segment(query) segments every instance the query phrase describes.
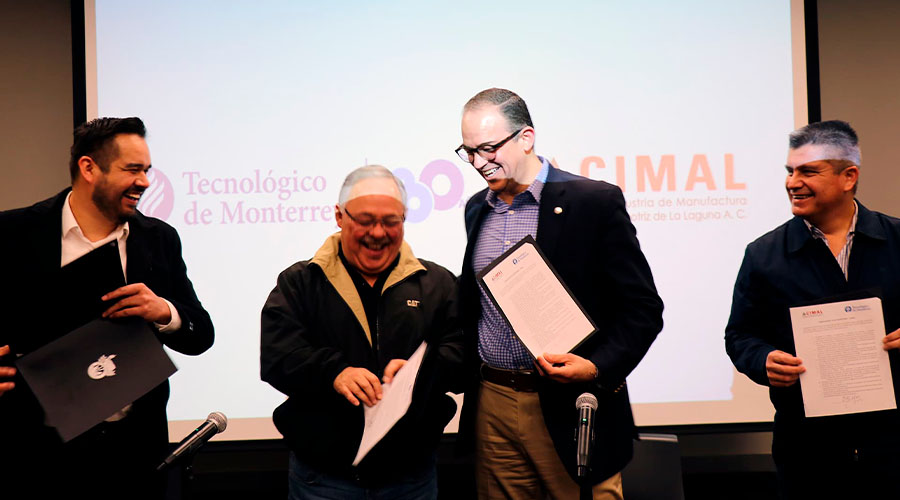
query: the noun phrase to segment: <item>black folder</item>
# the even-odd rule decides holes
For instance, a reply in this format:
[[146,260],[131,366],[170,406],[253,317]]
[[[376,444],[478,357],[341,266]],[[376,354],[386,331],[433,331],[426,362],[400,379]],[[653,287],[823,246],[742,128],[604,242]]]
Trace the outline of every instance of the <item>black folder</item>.
[[125,281],[117,241],[113,240],[73,261],[60,269],[55,286],[61,295],[58,301],[59,310],[53,314],[57,317],[56,324],[52,327],[57,330],[56,337],[63,335],[101,316],[101,314],[113,304],[101,300],[102,296],[125,285]]
[[45,412],[47,424],[56,428],[65,442],[86,431],[145,394],[168,378],[176,369],[149,324],[141,318],[114,320],[101,319],[101,314],[113,304],[101,300],[102,296],[125,285],[118,245],[115,239],[64,266],[46,283],[53,300],[48,302],[48,315],[32,319],[33,331],[21,336],[29,344],[18,351],[29,353],[15,360],[19,371]]
[[176,367],[166,353],[149,324],[141,318],[130,318],[123,320],[97,319],[18,359],[16,365],[40,403],[46,415],[48,425],[55,427],[64,441],[71,440],[142,396],[164,381],[176,371]]

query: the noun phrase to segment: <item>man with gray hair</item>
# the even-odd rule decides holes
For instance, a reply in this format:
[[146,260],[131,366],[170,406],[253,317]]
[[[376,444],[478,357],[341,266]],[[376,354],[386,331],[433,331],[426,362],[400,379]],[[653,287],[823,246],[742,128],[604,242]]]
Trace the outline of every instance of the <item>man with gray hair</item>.
[[[407,195],[402,182],[383,166],[368,165],[350,172],[342,187],[334,215],[341,231],[328,237],[312,259],[296,263],[281,273],[261,312],[261,378],[289,397],[274,413],[274,422],[291,450],[289,487],[291,499],[347,498],[389,498],[432,499],[437,497],[435,450],[445,425],[455,413],[456,404],[445,392],[461,392],[453,383],[462,361],[461,333],[458,326],[455,277],[447,270],[431,262],[416,258],[403,238]],[[423,341],[428,345],[415,384],[412,404],[405,415],[356,467],[352,465],[361,441],[365,421],[363,408],[377,405],[385,392],[382,383],[389,383]]]
[[855,199],[860,172],[860,154],[856,132],[844,121],[829,121],[811,124],[790,133],[786,187],[794,218],[748,245],[735,285],[731,315],[725,333],[727,351],[737,369],[757,383],[769,387],[770,398],[776,410],[772,452],[776,466],[779,488],[783,498],[900,498],[900,485],[895,477],[900,464],[900,412],[894,410],[812,418],[806,417],[798,378],[808,369],[796,354],[789,311],[792,307],[876,296],[882,299],[886,332],[882,348],[888,350],[895,392],[900,386],[900,369],[897,352],[900,342],[900,220],[867,209]]

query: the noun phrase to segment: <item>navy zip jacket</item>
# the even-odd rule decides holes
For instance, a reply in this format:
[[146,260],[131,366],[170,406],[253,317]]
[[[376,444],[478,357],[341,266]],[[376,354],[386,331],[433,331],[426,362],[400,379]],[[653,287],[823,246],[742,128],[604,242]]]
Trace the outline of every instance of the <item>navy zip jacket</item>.
[[[362,486],[380,487],[417,473],[432,463],[431,459],[446,424],[455,413],[456,404],[445,392],[461,392],[454,382],[462,359],[461,333],[458,325],[455,277],[447,270],[433,263],[415,258],[405,242],[401,248],[399,261],[385,282],[378,307],[377,331],[371,332],[362,302],[347,270],[338,256],[340,232],[328,239],[312,260],[297,263],[282,272],[262,311],[261,332],[261,378],[289,397],[274,413],[274,423],[300,461],[321,472],[359,481]],[[347,367],[364,367],[381,379],[384,369],[392,358],[408,359],[424,340],[429,344],[415,385],[412,404],[407,413],[355,468],[351,466],[360,442],[364,426],[364,405],[354,406],[333,389],[334,378]]]
[[[881,298],[887,333],[900,328],[900,220],[867,209],[857,201],[859,210],[855,237],[850,256],[847,280],[828,246],[813,237],[801,218],[796,217],[748,245],[735,285],[731,314],[726,330],[726,349],[737,369],[759,384],[769,386],[765,365],[767,354],[776,349],[795,355],[789,308],[796,306],[877,296]],[[788,443],[825,441],[853,448],[870,445],[876,447],[889,435],[900,441],[900,431],[896,430],[900,415],[897,410],[805,419],[800,382],[786,388],[770,387],[770,398],[776,410],[774,454],[785,451]],[[900,387],[900,370],[897,351],[889,351],[895,393]]]

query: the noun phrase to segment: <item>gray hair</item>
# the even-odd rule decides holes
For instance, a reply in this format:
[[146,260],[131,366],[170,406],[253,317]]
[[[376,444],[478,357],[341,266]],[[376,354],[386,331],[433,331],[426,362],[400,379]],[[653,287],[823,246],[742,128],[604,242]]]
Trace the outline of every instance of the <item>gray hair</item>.
[[789,149],[796,149],[808,144],[830,146],[838,150],[840,157],[835,159],[845,160],[859,166],[861,161],[861,157],[857,134],[847,122],[838,120],[827,121],[813,123],[789,133]]
[[464,112],[487,105],[491,105],[498,106],[501,113],[507,121],[508,129],[509,133],[527,126],[533,128],[533,123],[525,101],[515,93],[507,89],[495,88],[491,88],[482,91],[471,98],[464,107]]
[[354,186],[359,182],[366,179],[375,178],[381,178],[392,179],[395,183],[401,196],[401,201],[405,209],[407,205],[407,194],[403,182],[384,166],[378,165],[366,165],[355,169],[349,173],[345,179],[340,191],[338,203],[339,207],[343,210],[346,204]]

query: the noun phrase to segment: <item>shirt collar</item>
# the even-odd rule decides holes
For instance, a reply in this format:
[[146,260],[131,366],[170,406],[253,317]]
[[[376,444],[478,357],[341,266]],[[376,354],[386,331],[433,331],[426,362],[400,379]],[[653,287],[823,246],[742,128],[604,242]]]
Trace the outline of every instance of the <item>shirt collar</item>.
[[[72,193],[71,191],[67,194],[62,211],[62,238],[65,239],[70,232],[74,231],[80,237],[86,239],[72,211],[70,204],[70,200]],[[115,234],[117,239],[123,238],[127,238],[129,231],[129,224],[127,221],[117,226],[108,236]]]
[[[802,220],[814,238],[819,239],[825,240],[826,238],[823,232],[818,228],[813,225],[805,219]],[[847,234],[849,236],[855,234],[859,213],[859,208],[855,199],[854,201],[854,214],[851,223],[850,227]]]
[[[524,192],[516,196],[518,197],[525,193],[530,193],[535,202],[539,204],[541,199],[541,194],[548,175],[549,174],[550,164],[548,160],[542,157],[538,156],[542,163],[542,166],[535,179]],[[489,189],[486,195],[486,201],[491,207],[495,207],[499,198],[495,192]]]

